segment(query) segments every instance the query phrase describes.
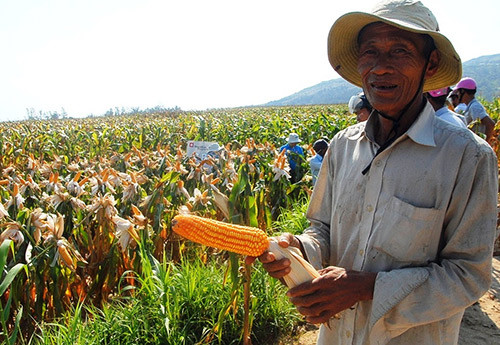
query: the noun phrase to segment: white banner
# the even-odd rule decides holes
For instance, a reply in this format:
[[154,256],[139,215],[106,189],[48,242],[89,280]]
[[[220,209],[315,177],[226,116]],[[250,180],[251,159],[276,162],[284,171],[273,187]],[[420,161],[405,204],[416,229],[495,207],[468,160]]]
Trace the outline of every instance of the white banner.
[[186,152],[188,157],[191,157],[194,152],[199,159],[204,160],[209,152],[215,152],[219,150],[221,148],[217,142],[192,141],[188,141],[187,143]]

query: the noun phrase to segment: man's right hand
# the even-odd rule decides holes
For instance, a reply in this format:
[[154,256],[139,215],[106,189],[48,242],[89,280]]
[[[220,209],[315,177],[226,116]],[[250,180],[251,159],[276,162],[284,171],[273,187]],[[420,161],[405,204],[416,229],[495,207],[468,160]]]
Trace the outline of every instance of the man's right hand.
[[[290,260],[285,258],[284,259],[276,260],[275,256],[271,251],[267,251],[258,257],[261,262],[264,268],[269,274],[271,276],[277,279],[280,279],[287,275],[291,271],[290,264]],[[301,245],[299,240],[289,233],[285,233],[275,238],[280,246],[284,248],[291,246],[299,248],[302,251]],[[251,264],[255,261],[256,257],[252,257],[248,256],[246,259],[246,264]]]

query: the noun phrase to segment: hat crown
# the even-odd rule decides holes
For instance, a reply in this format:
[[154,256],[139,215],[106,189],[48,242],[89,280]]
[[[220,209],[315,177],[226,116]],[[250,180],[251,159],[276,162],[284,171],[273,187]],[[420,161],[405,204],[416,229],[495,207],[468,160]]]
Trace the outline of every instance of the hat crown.
[[300,142],[300,139],[297,133],[291,133],[289,134],[288,143],[296,143]]
[[356,95],[353,95],[350,99],[348,104],[349,112],[353,114],[359,111],[364,107],[366,107],[366,102],[367,104],[366,98],[363,93],[360,93]]
[[473,90],[477,88],[477,84],[476,84],[475,80],[469,77],[465,77],[461,79],[455,87],[455,89],[460,89],[460,88],[464,89]]
[[421,3],[421,1],[407,0],[386,0],[378,3],[372,11],[373,14],[381,17],[403,23],[414,28],[432,31],[439,31],[439,26],[437,20],[430,10]]

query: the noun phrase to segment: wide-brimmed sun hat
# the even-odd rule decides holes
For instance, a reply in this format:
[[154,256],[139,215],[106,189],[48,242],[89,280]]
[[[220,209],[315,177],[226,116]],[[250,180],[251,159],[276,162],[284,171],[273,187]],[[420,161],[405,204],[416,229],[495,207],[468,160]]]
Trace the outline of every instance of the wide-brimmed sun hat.
[[350,12],[337,19],[331,28],[328,38],[328,56],[331,65],[343,78],[357,86],[362,87],[361,77],[357,71],[358,49],[358,35],[362,28],[371,23],[380,22],[399,28],[403,30],[420,34],[426,34],[432,37],[436,47],[440,54],[441,58],[437,72],[431,77],[426,80],[423,88],[424,92],[437,89],[455,84],[460,80],[462,72],[461,60],[450,41],[440,33],[438,23],[432,12],[419,1],[409,0],[386,0],[378,3],[371,13],[359,12]]
[[288,143],[290,144],[302,142],[301,141],[299,137],[298,134],[294,133],[290,133],[288,139]]

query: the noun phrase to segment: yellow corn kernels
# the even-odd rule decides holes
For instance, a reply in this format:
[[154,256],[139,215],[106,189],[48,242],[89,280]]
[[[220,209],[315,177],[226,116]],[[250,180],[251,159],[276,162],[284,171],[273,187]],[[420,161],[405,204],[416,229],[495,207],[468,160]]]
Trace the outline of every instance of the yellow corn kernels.
[[194,242],[224,250],[230,251],[236,253],[251,256],[259,256],[269,247],[269,240],[265,232],[257,228],[232,224],[192,215],[178,214],[173,221],[173,230],[180,235]]

